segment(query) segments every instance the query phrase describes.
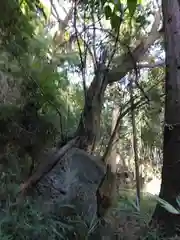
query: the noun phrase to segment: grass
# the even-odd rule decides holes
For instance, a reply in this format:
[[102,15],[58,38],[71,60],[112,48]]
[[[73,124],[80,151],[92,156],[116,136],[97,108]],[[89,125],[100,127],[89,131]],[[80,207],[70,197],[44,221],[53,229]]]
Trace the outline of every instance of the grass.
[[[15,200],[19,184],[12,182],[14,175],[11,175],[11,171],[10,171],[3,174],[1,178],[1,198],[0,205],[1,203],[0,218],[0,240],[37,240],[73,239],[83,240],[90,239],[90,236],[96,232],[95,224],[97,223],[92,220],[91,226],[87,226],[78,216],[74,219],[70,218],[59,218],[57,213],[61,211],[64,206],[56,206],[56,214],[52,213],[43,213],[42,205],[43,199],[39,198],[34,200],[28,197],[21,205],[17,205]],[[112,230],[108,235],[117,235],[122,239],[134,239],[138,232],[148,221],[151,213],[154,206],[149,199],[144,199],[142,202],[142,208],[140,212],[135,209],[132,203],[134,200],[132,194],[127,195],[118,200],[118,207],[112,211],[111,219],[107,219],[107,223],[110,220],[108,231]],[[99,234],[104,233],[103,227]]]
[[[150,219],[156,205],[156,202],[151,196],[147,195],[142,196],[140,210],[136,205],[136,199],[134,191],[128,190],[129,191],[124,191],[120,192],[120,196],[118,200],[118,205],[114,210],[114,214],[116,218],[115,223],[116,221],[116,229],[117,235],[120,237],[117,239],[122,239],[126,240],[137,239],[143,234],[144,236],[144,231],[142,230],[146,229],[145,235],[149,237],[149,234],[147,230]],[[155,235],[148,239],[157,239],[156,232],[152,234]]]
[[[52,212],[50,213],[43,213],[42,204],[43,199],[34,199],[28,198],[20,205],[15,204],[15,197],[17,190],[17,185],[9,182],[6,189],[6,199],[1,201],[0,220],[0,240],[39,240],[74,239],[83,240],[96,238],[91,236],[98,236],[93,234],[96,232],[96,222],[92,220],[91,226],[87,226],[78,216],[74,218],[59,218],[58,214],[64,206],[56,206],[56,214]],[[155,230],[153,233],[152,231],[143,233],[143,229],[147,229],[148,223],[155,207],[156,201],[149,196],[145,196],[142,198],[140,212],[135,206],[135,198],[132,193],[126,194],[124,196],[118,199],[118,206],[112,210],[111,214],[106,220],[107,224],[104,228],[102,227],[99,233],[99,236],[104,233],[112,237],[106,239],[110,239],[128,240],[137,239],[141,236],[144,239],[152,240],[159,239]]]
[[[142,198],[140,211],[136,206],[135,202],[136,202],[135,194],[132,190],[125,191],[121,191],[117,198],[118,204],[112,211],[110,215],[106,220],[106,226],[99,226],[99,233],[96,229],[97,223],[92,218],[92,222],[90,226],[83,222],[79,216],[72,218],[68,218],[58,217],[58,213],[62,211],[63,205],[54,207],[56,213],[50,212],[43,212],[42,205],[43,199],[40,198],[36,199],[26,198],[22,204],[18,205],[16,203],[16,196],[21,179],[23,179],[26,171],[26,167],[22,160],[15,156],[13,151],[8,154],[5,164],[1,164],[0,189],[0,240],[40,240],[73,239],[84,240],[99,239],[103,234],[111,236],[105,239],[141,240],[142,239],[155,240],[159,240],[156,231],[148,231],[147,226],[156,205],[156,200],[149,195],[143,195]],[[144,228],[147,231],[143,231]]]

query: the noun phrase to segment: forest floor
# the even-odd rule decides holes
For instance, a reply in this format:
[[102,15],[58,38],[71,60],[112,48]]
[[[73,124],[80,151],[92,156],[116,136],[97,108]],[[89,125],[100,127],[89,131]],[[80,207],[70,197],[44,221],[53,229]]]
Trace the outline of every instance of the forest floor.
[[156,229],[149,229],[149,227],[148,226],[155,208],[157,202],[156,197],[150,194],[146,193],[147,194],[142,194],[141,205],[140,209],[139,210],[136,206],[136,200],[134,192],[128,191],[127,193],[123,195],[124,196],[119,199],[119,204],[117,208],[115,209],[116,217],[115,224],[117,238],[115,239],[122,240],[175,240],[179,240],[179,237],[169,238],[168,239],[162,238],[159,237]]
[[[41,212],[41,207],[42,199],[36,200],[29,202],[28,198],[22,205],[18,206],[14,204],[13,194],[15,196],[17,189],[17,185],[10,183],[3,186],[4,190],[4,195],[7,198],[1,199],[0,222],[0,240],[33,240],[40,239],[46,240],[64,239],[68,240],[73,238],[65,238],[66,233],[70,230],[79,228],[79,231],[82,232],[82,223],[79,221],[74,222],[60,221],[53,215],[43,215]],[[114,231],[113,238],[103,238],[105,239],[128,240],[163,240],[158,237],[156,231],[148,231],[148,224],[156,204],[156,200],[151,196],[146,195],[142,197],[140,210],[136,207],[134,194],[130,191],[118,198],[118,205],[112,212],[107,221],[110,221]],[[84,240],[88,240],[88,237],[77,238],[72,239]],[[60,208],[55,210],[56,212],[61,211],[62,205]]]
[[[128,191],[128,192],[119,198],[118,205],[114,212],[115,218],[116,218],[115,222],[116,226],[115,227],[117,232],[116,233],[119,239],[129,240],[136,239],[141,235],[142,235],[143,229],[147,229],[145,235],[148,235],[148,239],[157,239],[157,235],[156,232],[148,232],[148,224],[150,220],[156,205],[156,201],[152,196],[147,194],[142,196],[141,202],[141,206],[139,209],[136,204],[136,199],[134,193],[130,191]],[[143,237],[142,239],[147,239]]]
[[[0,240],[47,240],[63,239],[66,234],[73,229],[79,229],[80,233],[88,229],[82,230],[82,222],[78,221],[67,221],[63,219],[60,221],[52,214],[42,214],[41,207],[43,199],[27,199],[20,205],[15,204],[16,200],[16,196],[21,182],[22,176],[20,176],[20,170],[19,166],[15,160],[14,154],[13,152],[12,156],[8,155],[9,165],[7,160],[3,165],[0,165],[1,174],[0,179]],[[120,240],[135,240],[137,239],[159,240],[156,231],[148,231],[148,224],[156,204],[156,199],[149,195],[142,196],[140,211],[136,206],[136,200],[134,191],[121,191],[118,197],[118,205],[112,212],[112,216],[108,217],[112,224],[114,231],[115,239]],[[56,210],[56,213],[60,212],[63,206],[59,206]],[[88,237],[84,238],[72,238],[80,240],[89,239]],[[141,233],[143,229],[146,229],[145,236]],[[142,234],[143,236],[139,239],[139,238]],[[21,166],[24,166],[23,162]]]

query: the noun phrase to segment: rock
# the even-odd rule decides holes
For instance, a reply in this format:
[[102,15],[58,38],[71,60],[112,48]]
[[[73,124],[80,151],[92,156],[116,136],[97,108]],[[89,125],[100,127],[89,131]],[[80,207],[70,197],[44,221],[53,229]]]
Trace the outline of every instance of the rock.
[[69,214],[71,215],[76,214],[81,216],[82,220],[89,224],[96,215],[96,211],[97,207],[96,202],[96,191],[99,184],[105,172],[105,166],[100,158],[89,155],[84,151],[77,148],[71,148],[51,171],[45,176],[40,180],[35,189],[35,193],[42,196],[47,211],[47,206],[51,211],[57,204],[60,206],[64,204],[69,204],[74,206],[74,210],[67,206],[66,208],[62,208],[64,212],[60,214]]

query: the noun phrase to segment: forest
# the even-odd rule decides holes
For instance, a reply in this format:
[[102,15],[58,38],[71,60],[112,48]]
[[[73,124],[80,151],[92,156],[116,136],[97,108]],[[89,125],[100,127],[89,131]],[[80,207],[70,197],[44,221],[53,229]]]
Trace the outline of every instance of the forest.
[[180,0],[44,0],[1,0],[0,19],[0,132],[0,240],[74,240],[108,240],[159,240],[180,239],[180,67]]

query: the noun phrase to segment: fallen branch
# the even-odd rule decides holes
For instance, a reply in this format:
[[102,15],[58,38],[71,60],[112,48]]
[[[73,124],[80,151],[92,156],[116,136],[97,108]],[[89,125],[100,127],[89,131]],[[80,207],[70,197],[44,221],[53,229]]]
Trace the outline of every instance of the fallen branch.
[[[75,138],[70,141],[64,146],[59,150],[53,153],[47,158],[46,162],[40,164],[38,168],[34,174],[24,183],[20,186],[20,193],[25,194],[27,191],[29,189],[38,183],[47,173],[51,171],[54,167],[67,152],[70,149],[75,146],[76,146],[78,138]],[[50,159],[51,158],[53,159]]]

